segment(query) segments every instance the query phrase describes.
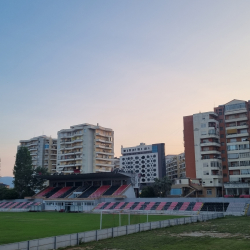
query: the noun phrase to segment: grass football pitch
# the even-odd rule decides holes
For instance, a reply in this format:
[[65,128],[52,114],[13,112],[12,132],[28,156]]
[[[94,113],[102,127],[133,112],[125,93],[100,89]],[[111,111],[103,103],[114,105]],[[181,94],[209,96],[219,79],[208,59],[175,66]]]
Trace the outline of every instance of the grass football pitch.
[[[18,213],[10,212],[0,212],[0,245],[10,243],[42,238],[46,237],[55,236],[74,233],[95,230],[100,229],[100,214],[72,213],[44,212],[33,213],[25,212]],[[109,228],[119,226],[119,215],[115,214],[103,214],[103,219],[102,228]],[[147,215],[130,215],[130,224],[142,223],[147,221]],[[175,218],[179,218],[178,216],[160,215],[148,215],[148,221],[156,221]],[[128,215],[121,215],[121,225],[128,225]]]
[[69,250],[87,250],[85,249],[94,250],[250,250],[250,217],[243,217],[228,217],[201,222],[183,225],[174,226],[165,228],[152,230],[134,234],[103,240],[97,242],[85,243],[79,246],[65,248]]

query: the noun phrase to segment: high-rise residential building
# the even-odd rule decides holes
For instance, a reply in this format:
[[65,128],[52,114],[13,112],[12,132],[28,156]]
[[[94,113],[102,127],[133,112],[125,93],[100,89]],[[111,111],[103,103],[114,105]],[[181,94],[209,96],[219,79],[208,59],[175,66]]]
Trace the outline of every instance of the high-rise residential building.
[[43,135],[41,136],[35,137],[28,140],[20,140],[20,144],[18,148],[22,146],[27,147],[30,152],[30,154],[32,158],[32,164],[33,168],[40,167],[45,167],[47,168],[49,172],[53,173],[56,171],[57,151],[57,139],[54,139],[50,137]]
[[114,133],[112,129],[102,127],[98,125],[93,125],[85,123],[86,124],[75,125],[70,127],[70,129],[63,129],[58,132],[58,140],[57,155],[58,153],[57,170],[58,172],[69,173],[86,173],[105,172],[109,172],[113,169],[114,147]]
[[186,176],[185,157],[185,153],[180,153],[182,154],[174,155],[166,155],[165,159],[166,161],[166,176],[171,180],[183,178],[187,177]]
[[233,100],[223,105],[220,105],[214,109],[218,116],[220,136],[221,146],[220,150],[221,154],[223,170],[223,179],[225,191],[226,195],[235,195],[250,194],[250,147],[249,143],[250,113],[250,101]]
[[128,173],[136,173],[140,175],[140,183],[143,185],[141,186],[153,183],[155,178],[161,178],[166,175],[165,154],[165,145],[164,143],[148,145],[144,145],[146,144],[141,142],[139,146],[123,148],[123,145],[121,148],[120,167],[121,170]]
[[220,148],[220,135],[218,117],[217,113],[211,112],[206,112],[204,113],[200,113],[189,116],[184,117],[184,144],[185,150],[186,172],[186,176],[193,179],[200,179],[204,188],[205,195],[210,193],[212,197],[221,196],[223,182],[222,181],[222,164]]
[[232,100],[232,101],[214,108],[214,112],[210,112],[200,113],[184,117],[184,137],[186,164],[186,176],[192,179],[200,179],[204,195],[214,197],[224,194],[233,195],[250,194],[250,149],[249,145],[250,101]]

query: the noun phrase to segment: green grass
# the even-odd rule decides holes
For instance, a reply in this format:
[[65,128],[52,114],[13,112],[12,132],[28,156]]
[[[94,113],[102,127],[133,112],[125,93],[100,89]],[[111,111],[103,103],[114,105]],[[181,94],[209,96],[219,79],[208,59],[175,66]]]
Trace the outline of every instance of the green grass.
[[[45,212],[37,213],[14,213],[2,212],[0,215],[0,244],[4,244],[47,237],[94,230],[100,229],[100,214],[72,213]],[[107,228],[119,226],[119,219],[118,215],[107,214],[103,214],[103,228]],[[144,215],[131,215],[130,222],[132,224],[146,222],[148,216]],[[155,221],[176,218],[179,216],[155,215],[149,215],[149,221]],[[128,225],[128,215],[121,215],[121,225]]]
[[[150,250],[154,249],[159,250],[219,250],[243,250],[250,249],[250,217],[228,217],[224,218],[209,221],[177,226],[168,227],[163,229],[158,229],[129,235],[90,243],[83,244],[78,248],[70,247],[66,249],[72,249],[106,250]],[[190,233],[192,232],[200,232],[204,234],[204,236],[198,237],[183,236],[182,233]],[[217,237],[214,238],[205,234],[214,233]]]

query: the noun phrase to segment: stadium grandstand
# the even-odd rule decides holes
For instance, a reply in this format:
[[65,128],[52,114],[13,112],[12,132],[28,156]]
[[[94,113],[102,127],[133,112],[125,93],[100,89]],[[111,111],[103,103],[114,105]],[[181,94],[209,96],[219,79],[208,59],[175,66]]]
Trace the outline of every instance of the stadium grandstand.
[[45,211],[78,212],[86,212],[90,211],[98,213],[102,211],[107,212],[121,212],[125,213],[132,212],[144,213],[165,214],[195,215],[205,213],[223,212],[227,215],[250,215],[250,197],[230,198],[180,198],[135,198],[139,188],[139,177],[135,174],[115,172],[108,173],[75,174],[65,175],[55,175],[39,176],[41,178],[49,181],[49,186],[39,192],[32,197],[26,197],[26,199],[9,201],[0,201],[0,211]]

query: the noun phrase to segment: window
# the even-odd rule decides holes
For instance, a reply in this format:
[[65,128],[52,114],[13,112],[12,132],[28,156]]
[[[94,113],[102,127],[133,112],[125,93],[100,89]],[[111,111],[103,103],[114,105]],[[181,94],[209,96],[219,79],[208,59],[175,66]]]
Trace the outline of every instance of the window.
[[210,129],[208,132],[209,135],[215,135],[216,133],[215,129]]
[[223,174],[223,177],[227,177],[227,174]]
[[247,107],[246,106],[245,103],[239,103],[235,104],[227,105],[225,107],[226,112],[227,111],[238,109],[242,109]]
[[231,146],[227,146],[227,150],[229,151],[238,150],[238,145],[229,145]]
[[241,144],[243,145],[239,145],[239,150],[242,150],[249,149],[250,144],[249,146],[249,144]]
[[209,147],[203,147],[203,150],[201,151],[209,151]]
[[221,142],[221,146],[224,146],[226,144],[223,142]]
[[240,166],[250,166],[250,161],[240,161]]
[[244,175],[250,175],[250,169],[243,169],[245,170],[241,170],[241,174]]
[[211,189],[207,189],[207,195],[212,195],[212,190]]
[[203,171],[203,175],[209,175],[209,171]]
[[249,132],[246,130],[248,129],[241,129],[240,132],[240,134]]
[[210,159],[210,156],[209,155],[205,155],[204,154],[203,159]]
[[223,169],[226,169],[226,165],[223,165]]
[[222,134],[221,133],[220,138],[224,138],[224,134]]
[[222,158],[222,161],[225,161],[225,158]]
[[206,124],[201,124],[201,128],[205,128],[206,126]]
[[223,129],[223,127],[220,127],[220,131],[224,130]]
[[220,118],[219,123],[223,123],[223,120],[221,119]]
[[225,154],[225,150],[222,150],[221,153],[224,154]]
[[233,154],[228,154],[228,159],[235,159],[239,158],[239,154],[235,153],[234,154],[232,153]]

